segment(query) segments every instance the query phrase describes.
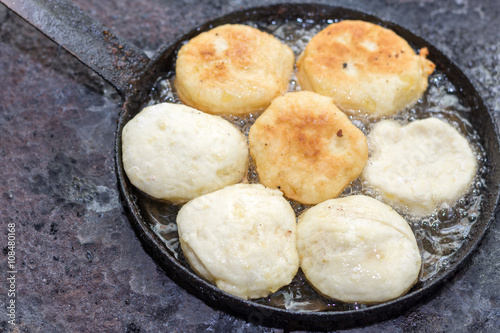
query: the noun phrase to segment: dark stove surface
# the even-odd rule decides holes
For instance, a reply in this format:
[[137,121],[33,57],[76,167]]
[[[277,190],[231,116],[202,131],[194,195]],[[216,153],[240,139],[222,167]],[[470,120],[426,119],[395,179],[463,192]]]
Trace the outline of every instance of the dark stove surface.
[[[27,332],[279,332],[283,330],[264,327],[213,309],[179,287],[164,274],[144,251],[124,214],[119,198],[114,167],[114,135],[122,99],[112,87],[32,27],[0,5],[0,185],[0,247],[0,276],[10,278],[8,236],[10,226],[15,226],[15,298],[8,296],[12,280],[0,283],[0,306],[4,309],[15,299],[15,326],[9,324],[8,310],[0,315],[0,331]],[[458,65],[473,82],[500,124],[500,3],[496,0],[376,0],[340,1],[334,5],[361,10],[401,25],[432,43]],[[397,318],[352,331],[365,332],[467,332],[471,331],[496,332],[500,330],[500,224],[497,218],[472,261],[439,290],[434,297]],[[76,4],[124,38],[151,53],[204,21],[239,9],[276,2],[251,0],[211,1],[131,0],[119,1],[75,0]]]

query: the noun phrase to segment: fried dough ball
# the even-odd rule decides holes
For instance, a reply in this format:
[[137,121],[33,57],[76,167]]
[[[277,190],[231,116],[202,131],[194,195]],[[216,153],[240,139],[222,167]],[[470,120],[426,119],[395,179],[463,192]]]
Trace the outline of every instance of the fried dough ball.
[[208,280],[215,283],[217,287],[231,294],[245,299],[263,297],[290,283],[297,272],[299,263],[296,247],[296,218],[293,210],[280,191],[269,189],[259,184],[236,184],[197,198],[184,205],[178,213],[177,222],[181,247],[185,256],[194,270]]
[[179,97],[183,103],[209,113],[232,114],[244,114],[265,109],[274,98],[282,94],[287,90],[294,63],[294,56],[291,49],[271,35],[249,26],[234,24],[227,24],[203,33],[192,39],[180,49],[176,64],[176,75],[175,84]]
[[367,161],[368,151],[366,139],[363,133],[351,123],[345,114],[338,109],[331,98],[307,91],[288,93],[275,99],[266,111],[259,117],[251,128],[249,134],[250,153],[256,165],[260,182],[268,187],[280,189],[288,197],[306,204],[314,204],[338,196],[347,185],[358,177]]
[[477,163],[475,156],[467,140],[454,128],[442,120],[435,118],[428,118],[423,120],[418,120],[403,126],[392,120],[384,120],[375,125],[368,137],[371,155],[362,175],[364,179],[380,193],[387,202],[401,210],[407,210],[416,217],[431,214],[441,203],[452,203],[465,193],[469,187],[476,173]]
[[207,114],[184,105],[165,103],[147,107],[125,125],[122,134],[122,155],[124,169],[131,183],[139,189],[153,197],[176,203],[182,203],[201,195],[238,182],[242,179],[248,169],[248,149],[245,136],[229,122],[217,116]]
[[406,293],[417,281],[421,265],[421,258],[414,234],[406,221],[389,206],[367,196],[356,195],[326,201],[309,209],[300,216],[297,231],[297,245],[300,258],[300,265],[307,279],[320,293],[344,302],[377,303],[392,300]]
[[427,48],[422,48],[418,56],[405,40],[390,30],[368,22],[346,20],[331,24],[312,38],[297,61],[297,75],[300,86],[304,90],[310,90],[333,98],[340,109],[346,112],[361,112],[378,117],[394,114],[415,103],[427,89],[428,77],[433,71],[435,66],[431,61],[426,59],[428,52]]

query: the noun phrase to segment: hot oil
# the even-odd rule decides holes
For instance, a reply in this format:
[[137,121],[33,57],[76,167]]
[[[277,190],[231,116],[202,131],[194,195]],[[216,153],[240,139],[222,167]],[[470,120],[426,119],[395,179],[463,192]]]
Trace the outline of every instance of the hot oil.
[[[485,153],[480,143],[480,138],[469,121],[470,109],[467,105],[463,105],[457,94],[457,89],[443,73],[435,72],[429,78],[429,86],[423,97],[412,107],[392,117],[403,125],[416,120],[431,117],[437,117],[449,123],[467,138],[475,154],[478,164],[477,174],[468,192],[460,199],[451,205],[443,204],[428,216],[421,218],[413,216],[404,211],[398,211],[410,224],[415,234],[422,255],[422,268],[418,283],[413,289],[417,289],[436,278],[453,262],[453,256],[467,238],[470,229],[478,218],[484,185],[484,176],[487,171],[485,164]],[[366,305],[344,303],[322,297],[308,284],[301,270],[290,284],[269,296],[255,301],[266,305],[298,311],[343,311],[364,308]],[[180,206],[166,204],[145,196],[139,198],[148,217],[152,228],[176,258],[187,267],[190,267],[183,256],[179,243],[175,219]],[[247,24],[272,34],[291,47],[297,57],[302,51],[312,36],[334,21],[330,20],[319,23],[300,20],[294,21],[264,23],[258,22],[248,22]],[[174,85],[175,73],[170,73],[158,81],[150,95],[149,105],[165,102],[180,103]],[[384,201],[382,197],[364,181],[357,179],[346,188],[341,196],[362,194]],[[256,113],[245,116],[223,116],[229,121],[239,128],[247,136],[251,126],[260,114]],[[350,114],[351,121],[367,135],[375,121],[364,114]],[[255,164],[251,161],[245,182],[258,183],[258,175],[256,171]],[[297,216],[311,206],[289,200]],[[289,85],[289,91],[297,91],[301,89],[293,75]]]

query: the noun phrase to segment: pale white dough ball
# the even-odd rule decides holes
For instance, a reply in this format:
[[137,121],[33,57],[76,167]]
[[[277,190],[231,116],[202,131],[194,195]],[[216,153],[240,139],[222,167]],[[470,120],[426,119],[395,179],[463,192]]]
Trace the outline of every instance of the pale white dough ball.
[[406,210],[413,215],[420,216],[431,214],[441,203],[452,203],[465,193],[469,187],[476,173],[477,163],[475,156],[467,140],[454,128],[444,121],[436,118],[429,118],[422,120],[418,120],[403,126],[392,120],[386,120],[376,123],[368,137],[370,157],[361,176],[382,195],[384,199],[392,205],[402,210]]
[[239,182],[246,173],[248,165],[248,150],[245,135],[229,122],[217,116],[207,114],[183,105],[168,103],[162,103],[147,107],[126,124],[122,133],[122,151],[123,165],[128,178],[133,185],[153,197],[176,203],[182,203],[199,196]]
[[411,229],[405,220],[389,206],[367,196],[356,195],[326,201],[311,208],[300,216],[297,231],[297,243],[301,267],[308,281],[321,293],[329,297],[346,302],[377,303],[394,299],[406,293],[417,280],[421,266],[421,259],[416,241]]
[[237,184],[197,198],[185,204],[179,212],[177,218],[179,238],[183,253],[194,270],[208,280],[215,283],[217,287],[231,294],[245,299],[263,297],[290,283],[297,271],[299,262],[296,246],[296,218],[293,210],[280,191],[266,188],[258,184]]

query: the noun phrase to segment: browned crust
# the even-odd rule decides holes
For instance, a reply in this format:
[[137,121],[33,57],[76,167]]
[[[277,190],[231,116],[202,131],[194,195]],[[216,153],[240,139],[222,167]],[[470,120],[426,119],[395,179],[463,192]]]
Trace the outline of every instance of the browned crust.
[[346,185],[358,177],[364,166],[368,156],[366,139],[363,133],[350,122],[346,115],[337,108],[332,99],[310,92],[305,91],[286,94],[274,100],[268,109],[260,116],[252,127],[249,134],[250,152],[256,164],[261,183],[269,187],[280,189],[288,197],[307,204],[317,203],[338,196]]
[[197,36],[192,39],[180,49],[176,65],[176,77],[175,84],[179,97],[183,103],[209,113],[224,113],[241,114],[256,111],[261,111],[269,105],[272,99],[284,93],[288,87],[288,81],[293,69],[294,56],[292,50],[271,35],[249,26],[234,24],[227,24],[212,29]]
[[[297,76],[302,89],[314,91],[335,98],[338,103],[342,99],[340,106],[345,112],[349,107],[350,102],[354,106],[362,105],[362,101],[357,101],[356,90],[362,80],[378,77],[394,77],[398,76],[403,79],[408,79],[407,74],[412,76],[416,86],[413,93],[408,96],[408,103],[413,103],[427,87],[427,76],[434,71],[435,66],[431,61],[427,60],[428,50],[424,47],[417,56],[408,43],[393,31],[368,22],[351,20],[345,20],[328,26],[313,37],[297,61],[298,72]],[[355,69],[356,75],[352,73],[351,69]],[[367,112],[376,113],[368,108]]]

